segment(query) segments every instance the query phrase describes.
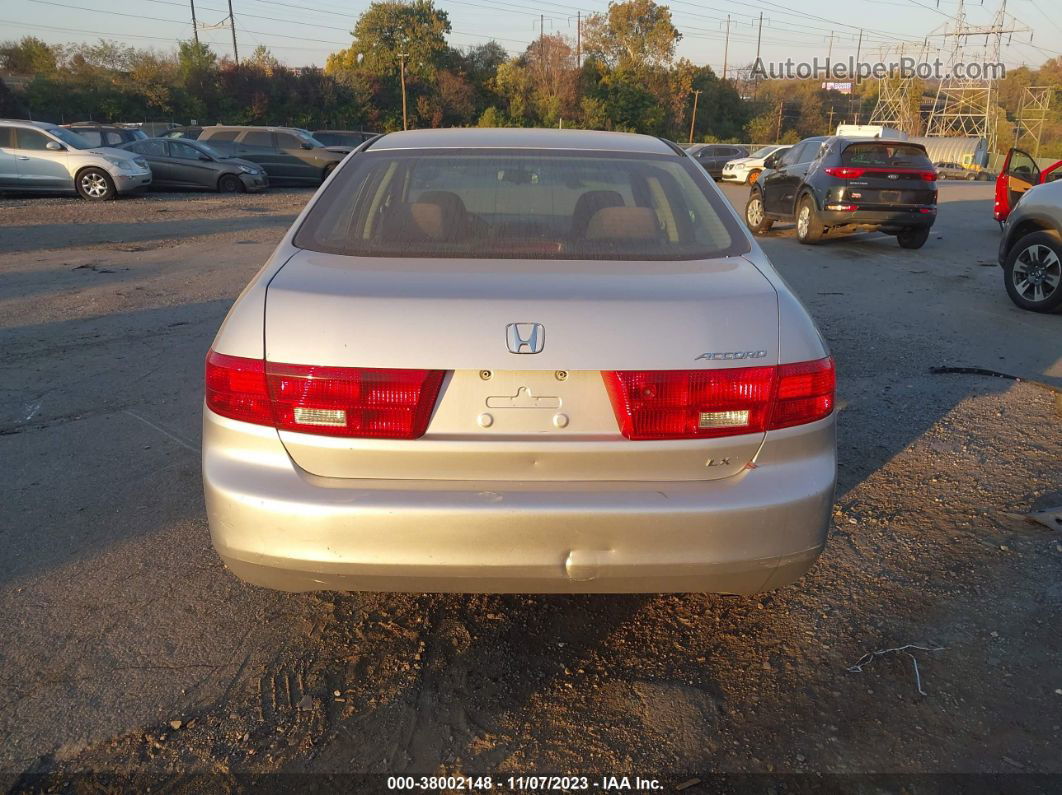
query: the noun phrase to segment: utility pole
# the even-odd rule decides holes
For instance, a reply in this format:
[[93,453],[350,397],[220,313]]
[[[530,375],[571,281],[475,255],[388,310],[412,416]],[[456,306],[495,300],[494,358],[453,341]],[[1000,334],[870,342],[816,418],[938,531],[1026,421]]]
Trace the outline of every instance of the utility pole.
[[834,114],[834,109],[831,105],[829,112],[828,124],[826,134],[830,135],[834,134],[832,132],[833,128],[832,121]]
[[194,0],[190,0],[191,10],[191,14],[193,29],[194,40],[196,45],[199,45],[198,29],[194,4]]
[[828,63],[832,56],[832,48],[834,37],[834,31],[831,30],[829,37],[828,53],[827,58]]
[[577,68],[581,68],[581,10],[577,12],[577,50],[576,54],[577,62]]
[[[759,25],[757,38],[756,61],[757,65],[759,63],[760,55],[760,45],[762,34],[762,23],[763,15],[761,10],[759,17]],[[755,86],[758,87],[760,79],[760,72],[757,70],[756,77]],[[755,93],[755,87],[753,92]]]
[[693,142],[694,129],[699,95],[703,91],[699,90],[693,90],[694,98],[693,109],[691,117],[689,139],[689,143],[692,144]]
[[408,53],[402,52],[397,54],[400,60],[400,75],[402,99],[402,110],[403,130],[408,130],[407,111],[406,82],[405,79],[405,60]]
[[544,38],[544,14],[540,14],[540,36],[539,43],[540,47],[539,52],[539,61],[540,69],[544,69],[545,61]]
[[230,26],[232,34],[232,38],[234,51],[234,59],[236,64],[239,65],[239,60],[237,44],[237,40],[234,19],[232,8],[232,0],[228,0],[229,16]]
[[780,142],[781,134],[781,129],[783,113],[784,101],[779,101],[778,108],[778,113],[776,125],[776,131],[775,142]]
[[726,33],[724,51],[724,56],[722,80],[725,81],[727,78],[728,54],[730,23],[730,16],[728,13],[726,21]]

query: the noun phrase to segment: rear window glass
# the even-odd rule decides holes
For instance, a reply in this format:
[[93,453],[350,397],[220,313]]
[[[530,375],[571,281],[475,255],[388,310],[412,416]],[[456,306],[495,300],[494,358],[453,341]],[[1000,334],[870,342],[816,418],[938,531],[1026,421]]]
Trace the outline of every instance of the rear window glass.
[[209,130],[207,137],[210,141],[217,142],[235,141],[236,138],[239,132],[238,130],[224,130],[215,132]]
[[842,153],[842,164],[850,166],[880,167],[930,168],[931,164],[924,149],[911,144],[875,142],[850,144]]
[[658,260],[698,259],[743,253],[749,248],[722,199],[697,166],[678,156],[513,150],[451,150],[441,153],[371,150],[349,161],[314,205],[295,238],[295,245],[311,250],[357,256]]

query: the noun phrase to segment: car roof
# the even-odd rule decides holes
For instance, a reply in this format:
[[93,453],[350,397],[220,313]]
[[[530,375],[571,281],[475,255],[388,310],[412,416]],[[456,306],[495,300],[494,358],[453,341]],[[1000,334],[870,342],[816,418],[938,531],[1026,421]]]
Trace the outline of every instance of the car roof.
[[26,127],[31,127],[41,129],[48,129],[60,126],[54,123],[33,121],[24,119],[4,119],[0,118],[0,124],[21,126]]
[[236,130],[241,131],[248,130],[252,131],[254,130],[291,132],[294,131],[304,131],[303,128],[280,126],[252,125],[227,125],[217,124],[219,125],[202,126],[203,132],[217,130]]
[[563,130],[548,128],[451,128],[447,129],[429,129],[388,133],[374,140],[369,151],[386,150],[463,148],[482,149],[486,148],[575,150],[677,155],[675,144],[650,136],[626,133],[582,130]]

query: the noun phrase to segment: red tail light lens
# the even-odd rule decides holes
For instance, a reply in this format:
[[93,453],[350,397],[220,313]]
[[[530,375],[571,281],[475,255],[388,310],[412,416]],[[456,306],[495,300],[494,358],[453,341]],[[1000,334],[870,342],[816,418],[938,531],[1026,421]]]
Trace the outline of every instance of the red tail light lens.
[[779,376],[777,393],[769,425],[770,429],[784,428],[816,421],[829,415],[833,409],[835,396],[835,372],[832,357],[815,361],[782,365],[777,368]]
[[904,168],[890,168],[886,167],[880,168],[854,167],[830,167],[823,170],[829,175],[840,178],[851,179],[856,179],[868,174],[902,174],[925,181],[936,181],[937,175],[934,170],[927,170]]
[[618,371],[602,373],[623,435],[634,440],[709,438],[754,433],[812,422],[830,415],[834,402],[834,371],[832,358],[788,365],[710,370],[674,371]]
[[283,364],[223,355],[212,352],[207,357],[207,406],[217,414],[235,419],[299,432],[332,436],[413,439],[423,435],[435,405],[445,371],[325,367]]
[[210,410],[224,417],[257,424],[273,425],[273,416],[265,376],[264,361],[257,359],[229,356],[210,351],[206,361],[205,388],[206,403]]
[[849,179],[861,177],[866,171],[864,168],[852,167],[831,167],[824,169],[827,174],[835,177]]

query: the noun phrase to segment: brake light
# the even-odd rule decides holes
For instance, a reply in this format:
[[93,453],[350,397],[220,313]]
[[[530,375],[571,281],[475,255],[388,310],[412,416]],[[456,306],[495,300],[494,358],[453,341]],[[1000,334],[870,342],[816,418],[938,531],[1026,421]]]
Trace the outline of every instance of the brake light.
[[832,357],[819,360],[778,366],[778,387],[768,429],[778,429],[812,422],[828,416],[833,411],[835,396],[835,371]]
[[612,371],[603,375],[622,434],[631,440],[709,438],[754,433],[813,422],[830,415],[834,404],[834,367],[831,357],[820,360],[786,365],[708,370],[656,371]]
[[899,174],[908,175],[912,178],[918,178],[924,181],[936,181],[937,175],[934,170],[928,170],[901,168],[872,168],[843,166],[845,167],[830,167],[823,170],[830,176],[847,179],[855,179],[870,174]]
[[827,174],[835,177],[849,179],[858,178],[865,173],[865,169],[854,167],[829,167],[824,169]]
[[276,363],[212,353],[208,355],[206,367],[206,405],[215,413],[235,419],[299,432],[333,436],[414,439],[424,435],[445,371],[327,367]]

